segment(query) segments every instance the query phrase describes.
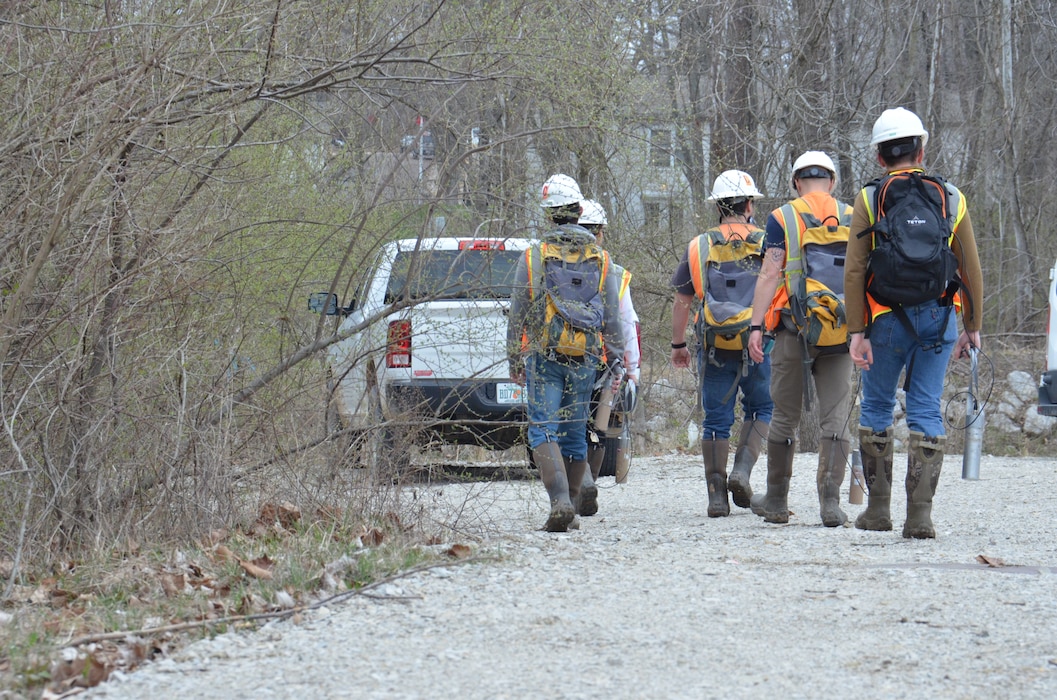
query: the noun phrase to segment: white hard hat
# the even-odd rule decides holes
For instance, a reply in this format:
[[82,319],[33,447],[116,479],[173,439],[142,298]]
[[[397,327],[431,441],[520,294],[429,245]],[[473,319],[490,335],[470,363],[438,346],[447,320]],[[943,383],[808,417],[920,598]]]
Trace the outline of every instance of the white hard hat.
[[831,158],[825,153],[821,151],[807,151],[797,158],[792,167],[792,173],[794,177],[801,170],[814,166],[818,166],[829,172],[831,176],[835,179],[836,175],[836,168]]
[[543,184],[541,202],[542,206],[547,208],[560,207],[581,202],[583,197],[578,184],[573,178],[563,174],[554,174]]
[[706,201],[714,201],[728,199],[748,199],[765,196],[757,188],[751,176],[743,171],[735,170],[723,171],[716,179],[710,195]]
[[924,128],[920,118],[912,112],[902,107],[885,110],[874,123],[870,145],[875,145],[889,141],[916,136],[922,138],[922,148],[927,143],[928,133]]
[[605,210],[599,203],[593,200],[583,200],[581,203],[583,209],[578,221],[579,225],[608,225],[608,222]]

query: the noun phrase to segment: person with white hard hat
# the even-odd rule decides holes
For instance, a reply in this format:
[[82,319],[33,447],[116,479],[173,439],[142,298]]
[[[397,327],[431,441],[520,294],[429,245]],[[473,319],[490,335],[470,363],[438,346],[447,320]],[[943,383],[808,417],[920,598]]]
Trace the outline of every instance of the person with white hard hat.
[[[707,516],[724,517],[730,514],[728,488],[736,505],[745,508],[750,506],[750,476],[769,428],[773,406],[769,391],[771,366],[768,356],[749,361],[746,349],[747,332],[736,333],[719,348],[720,338],[709,336],[700,320],[695,323],[699,380],[699,398],[704,414],[702,423],[701,444],[708,494]],[[754,200],[763,197],[749,173],[729,169],[716,178],[708,200],[715,203],[719,218],[719,225],[694,238],[672,276],[671,284],[675,289],[672,326],[671,361],[675,368],[690,368],[691,356],[685,339],[692,304],[696,298],[706,305],[721,296],[729,306],[737,296],[746,303],[752,300],[760,263],[760,252],[764,231],[754,224]],[[708,254],[715,249],[744,247],[743,256],[733,264],[734,276],[722,281],[744,289],[736,294],[710,288],[715,268]],[[732,469],[728,478],[729,441],[740,389],[743,418]],[[743,316],[749,312],[742,305],[737,312]]]
[[[941,401],[950,356],[969,357],[972,349],[980,348],[983,295],[982,270],[965,196],[953,184],[926,173],[923,164],[928,135],[918,115],[899,106],[883,112],[873,126],[871,142],[885,175],[865,186],[856,197],[845,273],[846,303],[852,361],[863,370],[859,438],[864,474],[868,488],[868,506],[854,522],[857,529],[891,531],[891,492],[893,485],[893,424],[897,385],[905,368],[906,420],[909,430],[906,480],[907,513],[902,532],[904,538],[929,539],[937,535],[930,515],[946,446]],[[912,294],[916,266],[898,259],[895,267],[885,264],[891,250],[888,242],[902,236],[900,229],[917,238],[924,231],[945,244],[939,248],[948,262],[942,265],[929,261],[921,267],[920,279],[926,281],[922,295]],[[955,317],[960,308],[963,328],[959,334]],[[901,204],[901,216],[885,217]],[[927,279],[937,275],[929,292]]]
[[[550,500],[550,512],[543,529],[553,532],[566,532],[576,516],[584,474],[588,470],[586,428],[591,391],[603,346],[617,358],[624,357],[624,342],[618,306],[618,280],[607,255],[598,245],[592,233],[577,224],[582,211],[583,196],[575,179],[558,173],[549,178],[542,187],[541,203],[551,228],[521,257],[515,276],[508,318],[508,353],[511,379],[527,385],[528,444]],[[562,287],[576,287],[576,293],[584,291],[585,314],[600,321],[601,328],[593,332],[574,333],[575,338],[553,332],[564,324],[563,317],[555,314],[555,296],[573,292]],[[552,255],[563,261],[552,275]]]
[[[639,318],[633,304],[630,288],[633,273],[614,263],[613,272],[618,278],[619,309],[624,340],[624,350],[623,367],[625,371],[625,383],[621,388],[620,401],[623,411],[613,412],[609,430],[596,430],[593,421],[589,421],[587,430],[589,470],[585,474],[579,511],[579,515],[590,516],[598,512],[597,500],[592,500],[591,493],[598,493],[594,481],[599,477],[606,451],[605,437],[613,431],[620,433],[617,443],[618,447],[614,462],[616,466],[614,475],[618,484],[626,481],[628,464],[628,446],[620,424],[612,422],[626,420],[626,413],[633,409],[633,399],[639,379],[640,351],[638,336]],[[608,218],[604,208],[598,201],[587,199],[582,202],[583,211],[578,223],[594,235],[598,244],[604,247]],[[592,410],[597,406],[601,393],[601,386],[596,386],[592,394]],[[598,381],[602,378],[605,369],[600,367]]]
[[[837,183],[837,169],[832,159],[823,151],[806,151],[795,160],[791,169],[791,185],[797,197],[771,212],[767,221],[764,260],[754,299],[749,352],[758,361],[768,352],[764,340],[771,348],[772,372],[770,390],[775,403],[767,444],[767,491],[751,498],[752,511],[772,524],[789,522],[788,493],[796,447],[796,436],[806,405],[811,401],[812,387],[817,398],[821,434],[816,481],[822,524],[828,527],[842,526],[848,519],[838,503],[851,437],[845,423],[852,401],[852,365],[847,350],[845,330],[838,345],[820,346],[804,331],[807,318],[798,301],[806,295],[807,281],[812,274],[807,265],[806,232],[822,230],[833,236],[833,243],[824,247],[831,267],[843,264],[852,209],[832,196]],[[831,295],[839,298],[840,289]]]

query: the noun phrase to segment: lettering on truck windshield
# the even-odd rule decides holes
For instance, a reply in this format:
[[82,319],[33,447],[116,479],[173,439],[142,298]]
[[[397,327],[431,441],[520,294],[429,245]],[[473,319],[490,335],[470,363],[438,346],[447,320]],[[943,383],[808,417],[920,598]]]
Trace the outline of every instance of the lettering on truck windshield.
[[406,299],[451,300],[482,299],[509,299],[518,262],[524,251],[510,250],[424,250],[399,252],[394,260],[385,296],[385,303]]

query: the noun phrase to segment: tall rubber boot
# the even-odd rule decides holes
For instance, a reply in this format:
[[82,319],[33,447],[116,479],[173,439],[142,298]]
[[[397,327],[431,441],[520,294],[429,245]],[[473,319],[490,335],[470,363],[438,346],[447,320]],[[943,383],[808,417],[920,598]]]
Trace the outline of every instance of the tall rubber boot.
[[881,531],[889,531],[893,529],[890,511],[893,468],[893,440],[887,429],[877,433],[868,428],[859,426],[859,442],[864,476],[868,493],[868,504],[866,510],[859,514],[855,522],[855,527],[862,530]]
[[618,448],[615,461],[615,480],[617,484],[621,484],[626,483],[628,474],[630,469],[630,461],[631,457],[629,439],[622,434],[618,439]]
[[[592,458],[592,447],[588,446],[588,460],[584,463],[583,475],[579,492],[579,501],[574,499],[578,514],[582,516],[594,516],[598,510],[598,488],[594,478]],[[567,464],[571,479],[574,472],[577,468],[576,463]],[[601,448],[604,455],[605,448]]]
[[575,515],[575,509],[570,498],[568,478],[559,446],[553,442],[545,442],[532,451],[533,458],[550,499],[551,510],[544,528],[550,532],[566,532]]
[[820,439],[817,478],[817,487],[820,506],[820,516],[825,527],[838,527],[847,522],[847,516],[840,507],[840,490],[846,470],[846,457],[850,452],[849,441],[835,437],[829,437]]
[[753,420],[742,423],[732,469],[728,479],[728,487],[735,505],[742,508],[749,508],[753,494],[750,479],[752,470],[758,459],[762,444],[769,434],[769,423]]
[[787,440],[775,441],[769,439],[767,445],[767,490],[765,495],[755,494],[750,501],[753,513],[763,517],[767,523],[787,523],[789,519],[788,494],[792,470],[792,465],[795,454],[795,439],[791,438]]
[[911,431],[909,438],[908,468],[905,485],[907,496],[907,516],[902,533],[904,538],[928,539],[937,537],[931,518],[932,503],[940,475],[944,455],[946,436],[927,438],[921,432]]
[[588,465],[590,466],[591,480],[597,480],[600,473],[601,475],[601,464],[602,460],[606,459],[606,443],[602,442],[594,443],[588,438]]
[[730,508],[727,493],[727,463],[729,452],[729,439],[713,439],[711,440],[702,440],[702,450],[708,494],[707,516],[711,518],[729,516]]

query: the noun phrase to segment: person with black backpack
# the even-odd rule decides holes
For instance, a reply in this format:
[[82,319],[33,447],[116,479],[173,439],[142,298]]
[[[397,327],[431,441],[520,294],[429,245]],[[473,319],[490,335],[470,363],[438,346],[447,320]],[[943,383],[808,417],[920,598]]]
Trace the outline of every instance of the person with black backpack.
[[[898,381],[905,368],[906,419],[909,432],[906,480],[907,512],[902,534],[906,538],[935,538],[936,531],[930,515],[944,456],[946,439],[940,405],[947,367],[952,351],[957,358],[968,357],[972,348],[979,348],[983,298],[981,265],[965,198],[958,189],[938,176],[927,174],[922,166],[928,135],[918,115],[901,107],[884,111],[873,126],[871,145],[877,148],[877,160],[886,173],[863,188],[855,201],[845,272],[845,299],[852,361],[863,370],[859,438],[864,473],[869,491],[868,506],[855,521],[857,529],[891,531],[891,492],[893,480],[894,414]],[[959,335],[955,316],[960,309],[963,329]]]
[[[586,430],[592,385],[605,348],[612,366],[618,366],[624,355],[624,341],[618,307],[618,275],[613,273],[612,263],[591,232],[577,224],[582,211],[582,194],[576,181],[565,174],[555,174],[542,187],[542,204],[549,224],[555,225],[521,257],[515,276],[508,319],[507,339],[510,376],[514,381],[527,384],[528,444],[550,500],[550,512],[543,528],[551,532],[567,532],[577,513],[585,472],[588,468]],[[620,371],[610,372],[619,383]],[[597,499],[597,490],[589,497]]]

